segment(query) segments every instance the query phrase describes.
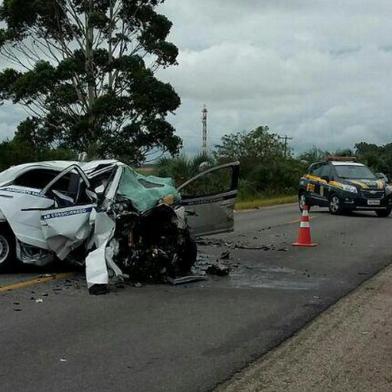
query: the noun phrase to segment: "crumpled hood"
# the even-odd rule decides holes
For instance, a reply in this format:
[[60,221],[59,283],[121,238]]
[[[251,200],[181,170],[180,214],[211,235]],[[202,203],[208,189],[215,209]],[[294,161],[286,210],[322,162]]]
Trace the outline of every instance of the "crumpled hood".
[[384,180],[377,180],[359,179],[353,180],[345,179],[342,183],[355,186],[360,189],[363,190],[384,190],[386,185]]

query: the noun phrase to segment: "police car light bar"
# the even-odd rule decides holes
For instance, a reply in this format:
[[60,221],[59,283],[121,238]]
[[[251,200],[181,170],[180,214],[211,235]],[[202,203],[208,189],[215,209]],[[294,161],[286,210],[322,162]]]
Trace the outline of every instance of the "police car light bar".
[[327,159],[327,161],[332,161],[349,162],[356,162],[357,160],[357,158],[356,157],[338,156],[328,156]]

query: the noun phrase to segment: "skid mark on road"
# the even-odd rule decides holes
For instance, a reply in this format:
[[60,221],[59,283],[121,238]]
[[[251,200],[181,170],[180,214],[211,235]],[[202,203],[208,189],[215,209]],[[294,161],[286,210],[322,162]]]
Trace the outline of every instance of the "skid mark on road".
[[66,279],[74,276],[76,273],[70,272],[68,273],[63,273],[47,275],[42,275],[29,280],[26,280],[8,285],[4,286],[0,286],[0,293],[8,292],[37,285],[47,283],[53,281]]

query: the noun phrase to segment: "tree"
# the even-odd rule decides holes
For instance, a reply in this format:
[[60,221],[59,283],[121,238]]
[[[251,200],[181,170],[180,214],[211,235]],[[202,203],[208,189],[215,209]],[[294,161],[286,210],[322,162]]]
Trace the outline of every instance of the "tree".
[[378,146],[374,144],[370,144],[365,142],[361,142],[355,145],[355,150],[356,154],[360,160],[371,168],[376,172],[381,172],[385,174],[390,178],[392,178],[392,144],[387,144],[383,146]]
[[241,166],[240,173],[240,197],[246,199],[259,196],[268,193],[272,194],[291,193],[295,192],[300,177],[304,171],[303,164],[290,156],[286,156],[286,147],[277,134],[271,133],[268,126],[261,126],[247,133],[243,132],[226,135],[222,138],[221,144],[216,146],[214,155],[219,162],[239,161]]
[[314,146],[310,150],[306,151],[299,155],[299,159],[306,162],[308,164],[310,164],[315,162],[319,162],[325,160],[327,156],[331,155],[330,153]]
[[268,126],[261,126],[247,133],[245,132],[240,132],[223,136],[222,140],[220,145],[215,146],[215,155],[218,160],[224,162],[234,161],[238,160],[241,164],[241,171],[246,172],[251,171],[256,164],[278,159],[285,159],[285,148],[284,143],[281,142],[277,134],[270,133]]
[[173,178],[177,186],[181,185],[191,178],[195,176],[203,170],[203,166],[207,166],[204,170],[209,167],[213,167],[216,163],[212,156],[201,153],[201,154],[194,156],[190,158],[185,155],[181,155],[173,158],[164,157],[159,160],[157,165],[158,171],[158,175],[160,176]]
[[176,154],[181,146],[181,139],[174,134],[175,130],[165,119],[168,113],[174,112],[180,106],[180,99],[170,84],[166,84],[154,78],[154,72],[160,67],[167,67],[176,63],[178,49],[166,40],[172,25],[166,17],[157,13],[156,8],[163,0],[4,0],[0,10],[0,20],[6,27],[0,30],[0,54],[15,65],[0,72],[0,102],[11,101],[25,106],[31,116],[20,126],[35,135],[35,140],[42,148],[66,146],[80,152],[87,150],[91,157],[115,157],[134,163],[142,162],[148,153],[158,148]]
[[12,140],[7,140],[0,143],[0,172],[12,166],[28,162],[32,162],[52,160],[76,160],[75,154],[70,150],[63,148],[50,149],[46,148],[35,148],[33,144],[27,139],[23,139],[16,137]]
[[335,151],[332,155],[336,156],[345,157],[354,157],[354,155],[355,155],[353,150],[349,148],[345,148],[343,149],[339,149]]

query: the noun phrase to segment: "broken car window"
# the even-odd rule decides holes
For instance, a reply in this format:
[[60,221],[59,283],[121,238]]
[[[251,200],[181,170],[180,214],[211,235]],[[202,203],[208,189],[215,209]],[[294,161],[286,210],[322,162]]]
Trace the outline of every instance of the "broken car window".
[[95,191],[98,187],[103,187],[103,193],[105,192],[108,185],[111,182],[114,175],[116,171],[116,168],[112,168],[114,169],[108,170],[100,174],[98,174],[92,178],[90,178],[90,185],[92,190]]
[[13,184],[15,185],[27,187],[31,188],[42,189],[60,173],[58,171],[43,169],[33,169],[24,173],[14,180]]
[[69,207],[70,206],[87,204],[91,202],[91,198],[87,195],[87,186],[78,173],[70,172],[65,174],[61,177],[51,186],[46,195],[54,199],[56,203],[56,207],[59,208]]
[[181,196],[184,198],[192,198],[213,195],[228,192],[232,190],[232,183],[233,171],[232,167],[226,167],[218,170],[207,173],[196,179],[181,189]]

